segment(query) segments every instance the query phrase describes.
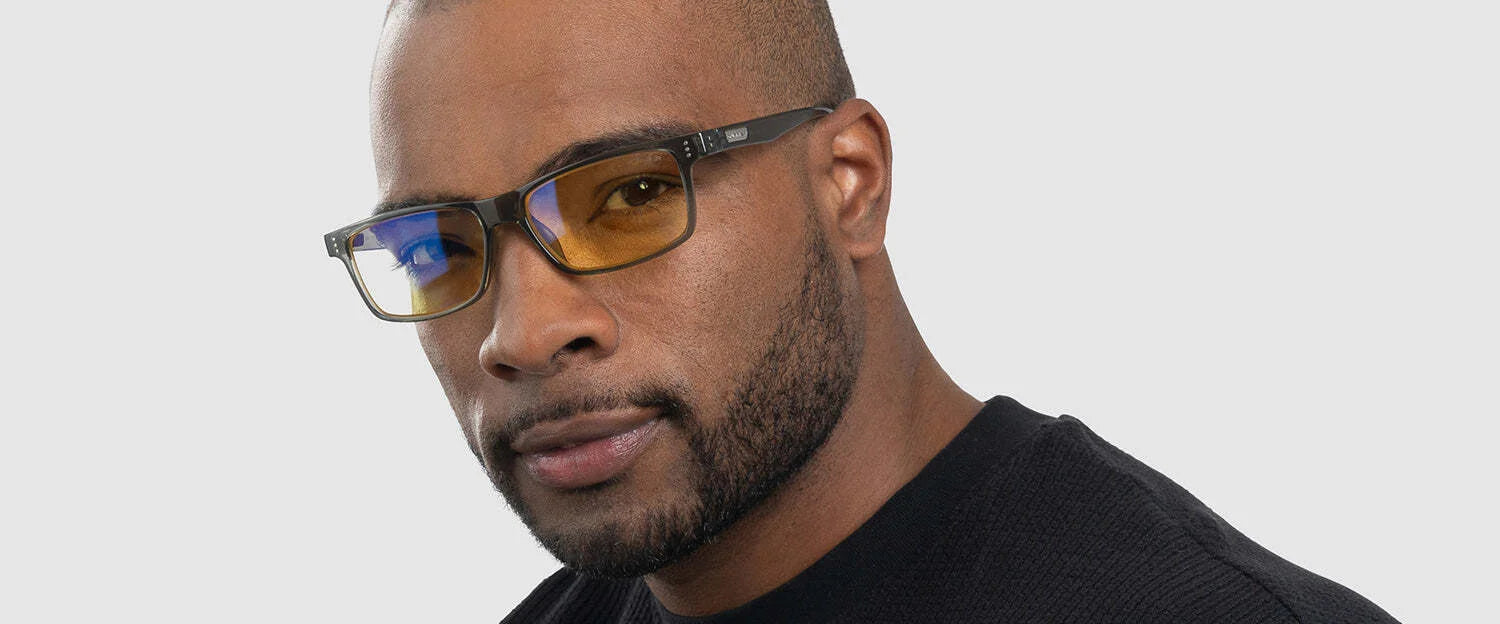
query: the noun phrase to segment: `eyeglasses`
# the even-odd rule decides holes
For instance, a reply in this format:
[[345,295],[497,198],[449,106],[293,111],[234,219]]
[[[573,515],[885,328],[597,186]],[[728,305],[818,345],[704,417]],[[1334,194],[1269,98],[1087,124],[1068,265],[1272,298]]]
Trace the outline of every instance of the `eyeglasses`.
[[558,269],[571,274],[592,274],[624,268],[660,256],[685,241],[693,231],[695,220],[692,165],[702,158],[731,149],[774,141],[799,125],[832,112],[829,108],[814,107],[792,110],[739,123],[614,150],[577,162],[532,180],[513,191],[487,199],[422,205],[386,211],[324,235],[328,255],[342,260],[366,304],[375,315],[383,320],[411,322],[433,319],[459,310],[481,298],[490,281],[491,230],[501,224],[516,223]]

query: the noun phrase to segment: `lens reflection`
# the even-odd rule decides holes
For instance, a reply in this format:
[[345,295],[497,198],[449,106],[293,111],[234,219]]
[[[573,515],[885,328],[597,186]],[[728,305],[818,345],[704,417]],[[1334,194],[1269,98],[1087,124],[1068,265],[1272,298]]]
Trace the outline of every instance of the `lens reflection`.
[[459,208],[443,208],[409,214],[377,222],[353,234],[349,240],[352,259],[361,283],[373,302],[383,313],[394,316],[420,316],[439,313],[460,305],[476,295],[483,281],[484,259],[484,236],[482,224],[475,213]]

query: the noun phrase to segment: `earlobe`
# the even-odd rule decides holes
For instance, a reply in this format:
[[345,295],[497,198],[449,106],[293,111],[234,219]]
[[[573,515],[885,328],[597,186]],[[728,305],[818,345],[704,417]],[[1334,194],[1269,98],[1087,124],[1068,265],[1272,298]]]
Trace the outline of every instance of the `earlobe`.
[[821,161],[828,183],[824,201],[831,214],[842,248],[856,261],[879,254],[883,248],[885,228],[889,207],[891,171],[891,152],[890,137],[885,121],[874,107],[866,100],[854,99],[845,102],[822,122],[825,126],[820,136],[825,138],[822,157],[809,162]]

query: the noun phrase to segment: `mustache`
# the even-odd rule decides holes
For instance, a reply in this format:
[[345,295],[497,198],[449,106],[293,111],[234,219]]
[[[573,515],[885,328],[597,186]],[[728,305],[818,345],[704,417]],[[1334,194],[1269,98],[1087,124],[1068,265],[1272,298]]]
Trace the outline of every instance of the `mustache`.
[[627,390],[618,389],[563,398],[520,410],[508,417],[501,426],[487,436],[485,447],[491,451],[507,449],[520,433],[540,423],[566,419],[583,412],[604,411],[634,407],[658,409],[662,418],[670,420],[687,418],[693,410],[684,397],[686,393],[680,387],[654,382],[647,383]]

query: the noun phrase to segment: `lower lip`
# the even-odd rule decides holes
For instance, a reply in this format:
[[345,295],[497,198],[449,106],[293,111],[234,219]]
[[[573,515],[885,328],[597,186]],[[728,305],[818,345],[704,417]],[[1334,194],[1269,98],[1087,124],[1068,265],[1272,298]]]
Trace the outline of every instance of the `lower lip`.
[[655,418],[634,429],[609,437],[590,441],[576,446],[523,454],[521,458],[527,470],[544,486],[560,489],[571,489],[593,485],[611,478],[620,473],[640,455],[653,437],[660,419]]

